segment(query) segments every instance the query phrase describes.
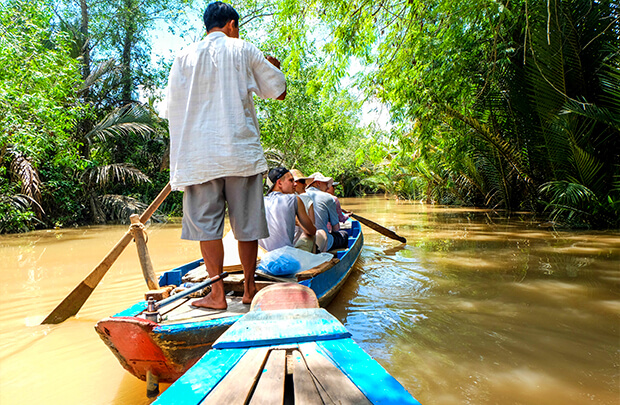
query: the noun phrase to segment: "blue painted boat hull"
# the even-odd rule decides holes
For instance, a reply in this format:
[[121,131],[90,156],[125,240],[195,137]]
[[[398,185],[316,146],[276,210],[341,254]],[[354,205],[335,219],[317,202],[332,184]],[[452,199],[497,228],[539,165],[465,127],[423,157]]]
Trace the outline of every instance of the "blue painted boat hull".
[[[340,322],[322,308],[268,311],[264,313],[248,313],[222,335],[214,345],[214,349],[205,354],[200,360],[162,394],[153,404],[163,405],[178,404],[188,405],[219,402],[212,397],[232,389],[226,386],[228,381],[236,379],[235,366],[249,368],[240,362],[251,355],[260,356],[257,351],[265,351],[267,356],[274,351],[300,352],[303,358],[318,356],[338,369],[343,378],[354,384],[365,403],[378,404],[420,404],[415,398],[377,362],[365,352],[350,338],[350,334]],[[342,391],[342,381],[329,381],[333,375],[323,375],[315,370],[313,376],[316,385],[323,387],[326,394],[317,389],[317,395],[326,395],[336,403],[351,403]],[[265,363],[264,369],[257,368],[256,382],[249,381],[248,395],[256,395],[260,388],[260,380],[268,370],[267,361],[259,360]],[[246,397],[229,395],[227,403],[246,403]],[[295,391],[295,387],[279,384],[284,390]],[[234,385],[245,383],[232,381]],[[296,398],[296,393],[287,393]]]
[[[167,324],[160,324],[146,320],[141,314],[146,310],[147,305],[146,301],[142,301],[113,316],[99,321],[94,328],[125,369],[138,378],[145,380],[149,371],[161,382],[173,382],[192,366],[202,355],[210,349],[217,338],[239,319],[243,315],[224,316],[216,319],[196,320]],[[313,289],[322,307],[328,305],[343,285],[350,274],[363,246],[363,236],[359,222],[352,221],[348,250],[336,252],[339,262],[327,270],[299,283]],[[181,284],[182,276],[200,265],[200,259],[163,273],[159,280],[160,286]]]

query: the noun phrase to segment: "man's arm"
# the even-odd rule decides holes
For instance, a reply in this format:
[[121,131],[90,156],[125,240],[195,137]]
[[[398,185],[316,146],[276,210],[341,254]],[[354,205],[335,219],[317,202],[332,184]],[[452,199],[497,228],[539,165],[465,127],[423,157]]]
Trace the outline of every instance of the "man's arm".
[[314,204],[311,204],[307,212],[309,217],[313,224],[315,223],[315,217],[314,208]]
[[[280,69],[280,61],[274,57],[270,55],[267,55],[266,58],[269,62],[277,68]],[[275,99],[278,100],[284,100],[286,96],[286,87],[284,91],[280,96],[279,96]]]
[[316,229],[313,223],[307,213],[304,205],[300,197],[296,195],[297,201],[297,218],[299,221],[301,227],[305,233],[311,236],[316,234]]
[[[331,225],[332,229],[332,232],[336,232],[340,230],[339,222],[336,203],[334,199],[332,198],[327,202],[328,212],[328,220]],[[331,198],[332,196],[328,194]]]
[[338,214],[338,218],[340,223],[344,223],[350,216],[346,215],[342,209],[338,198],[335,196],[334,195],[334,199],[336,203],[337,212]]

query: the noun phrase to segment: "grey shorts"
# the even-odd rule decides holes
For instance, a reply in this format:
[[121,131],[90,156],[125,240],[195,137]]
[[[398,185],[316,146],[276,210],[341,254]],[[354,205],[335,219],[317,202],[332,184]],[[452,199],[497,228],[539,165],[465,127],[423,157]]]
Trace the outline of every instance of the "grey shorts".
[[183,201],[182,239],[201,241],[223,239],[225,213],[227,204],[231,228],[236,239],[240,241],[252,241],[268,237],[269,235],[264,206],[262,174],[248,177],[223,177],[202,184],[185,187]]

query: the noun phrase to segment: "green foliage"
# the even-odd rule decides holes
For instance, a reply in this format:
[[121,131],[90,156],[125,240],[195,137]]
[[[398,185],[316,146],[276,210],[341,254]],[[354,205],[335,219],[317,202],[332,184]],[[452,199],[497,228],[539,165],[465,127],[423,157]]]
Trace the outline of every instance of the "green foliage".
[[[278,0],[274,2],[254,0],[235,5],[241,14],[242,36],[281,60],[289,84],[286,101],[257,100],[263,144],[271,165],[281,164],[310,173],[318,170],[339,180],[346,196],[378,191],[431,203],[476,205],[513,210],[528,209],[548,214],[557,223],[584,226],[620,226],[620,12],[617,2],[580,0],[494,2],[487,0],[445,0],[396,2]],[[167,60],[151,61],[150,32],[158,21],[181,21],[192,0],[138,2],[134,0],[61,2],[52,9],[47,1],[6,0],[0,9],[0,217],[0,232],[120,219],[131,208],[151,201],[168,181],[168,125],[151,110],[156,90],[162,88],[168,73]],[[379,101],[390,110],[392,129],[360,128],[360,99]],[[181,212],[181,193],[174,193],[161,207],[173,215]],[[148,105],[135,102],[139,87],[150,93]],[[180,32],[198,37],[202,27],[181,27]],[[362,94],[349,90],[354,85]]]
[[353,152],[357,149],[362,133],[358,126],[357,112],[359,104],[346,92],[332,91],[327,94],[314,92],[309,89],[309,82],[316,74],[317,67],[305,60],[307,67],[298,71],[298,79],[287,77],[287,95],[285,101],[261,100],[256,102],[261,128],[261,140],[271,166],[283,165],[289,168],[297,168],[307,175],[317,171],[344,181],[355,172],[355,156]]
[[[0,89],[0,165],[4,166],[1,178],[4,185],[0,191],[2,202],[2,232],[25,231],[42,222],[36,218],[41,217],[48,208],[45,203],[48,196],[39,171],[50,162],[74,161],[75,156],[72,152],[76,147],[71,136],[72,128],[83,107],[77,104],[75,90],[79,82],[79,63],[70,56],[70,42],[63,33],[50,30],[51,13],[45,2],[12,0],[4,3],[0,11]],[[20,190],[18,194],[16,184]]]
[[106,59],[91,71],[88,31],[62,20],[59,26],[46,1],[25,2],[12,0],[4,3],[0,13],[2,36],[0,40],[0,106],[5,113],[0,118],[0,162],[2,186],[0,192],[2,207],[2,232],[25,231],[37,226],[64,226],[93,220],[97,222],[105,222],[105,213],[97,196],[117,189],[128,192],[123,186],[129,181],[148,182],[148,173],[160,172],[167,143],[167,130],[151,110],[137,103],[130,103],[118,108],[111,107],[109,96],[121,86],[114,64]]
[[[134,214],[140,214],[145,211],[148,206],[149,205],[140,201],[134,197],[123,195],[107,194],[99,197],[100,202],[102,207],[105,212],[107,220],[113,222],[125,224],[130,224],[130,216]],[[158,222],[162,222],[163,219],[160,214],[151,216],[151,221]]]
[[[564,222],[577,224],[585,221],[594,226],[617,226],[616,195],[613,189],[613,178],[618,175],[620,85],[620,28],[618,2],[580,0],[500,3],[484,0],[464,1],[460,0],[389,2],[374,3],[354,0],[347,2],[298,2],[295,9],[319,10],[309,18],[319,19],[329,31],[322,46],[327,62],[320,73],[329,85],[344,77],[348,61],[352,56],[368,65],[358,82],[369,96],[377,97],[389,106],[395,126],[385,145],[382,159],[377,159],[376,150],[366,150],[366,157],[357,155],[358,163],[370,163],[374,176],[366,180],[369,185],[413,198],[423,197],[428,201],[472,204],[511,209],[531,209],[539,212],[549,206],[554,218],[564,215]],[[415,177],[420,182],[402,181],[403,176]]]

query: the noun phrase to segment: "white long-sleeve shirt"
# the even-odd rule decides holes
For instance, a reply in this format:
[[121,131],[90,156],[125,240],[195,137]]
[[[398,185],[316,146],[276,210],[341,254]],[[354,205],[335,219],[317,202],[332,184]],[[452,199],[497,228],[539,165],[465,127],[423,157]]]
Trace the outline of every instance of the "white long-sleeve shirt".
[[167,110],[164,115],[169,119],[170,143],[170,177],[173,190],[182,190],[185,186],[199,184],[225,176],[249,176],[265,172],[267,167],[260,141],[260,133],[253,100],[253,93],[262,98],[277,98],[286,90],[285,75],[267,60],[259,49],[245,41],[227,36],[221,32],[212,32],[202,41],[193,44],[178,54],[170,71],[167,94]]

